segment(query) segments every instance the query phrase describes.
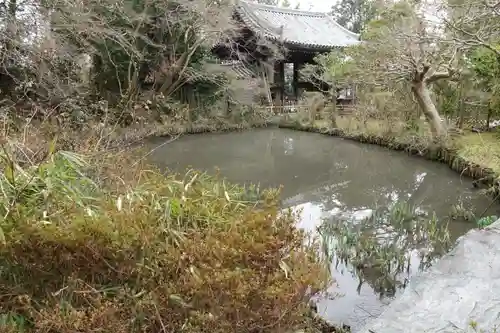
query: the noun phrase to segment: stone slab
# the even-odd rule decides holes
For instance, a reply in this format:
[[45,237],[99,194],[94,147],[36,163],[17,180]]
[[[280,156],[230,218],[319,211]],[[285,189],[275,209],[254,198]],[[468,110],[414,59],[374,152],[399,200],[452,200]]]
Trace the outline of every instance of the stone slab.
[[366,333],[402,333],[473,332],[470,326],[471,321],[477,322],[479,328],[489,333],[494,331],[495,326],[500,333],[500,219],[487,228],[480,230],[472,230],[457,240],[455,248],[437,262],[429,269],[414,276],[402,295],[391,303],[381,316],[371,321],[359,332]]

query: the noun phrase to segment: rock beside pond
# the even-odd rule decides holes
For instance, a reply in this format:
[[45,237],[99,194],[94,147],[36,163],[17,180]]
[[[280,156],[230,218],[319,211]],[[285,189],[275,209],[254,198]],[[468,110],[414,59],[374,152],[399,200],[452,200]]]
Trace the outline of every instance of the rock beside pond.
[[341,325],[337,326],[330,323],[312,311],[311,312],[304,328],[298,329],[292,333],[350,333],[350,327],[346,325]]
[[289,333],[347,333],[351,332],[350,326],[346,325],[339,325],[333,324],[323,318],[318,314],[316,305],[312,300],[309,304],[310,307],[308,312],[302,325],[300,325],[294,330]]
[[379,333],[470,332],[474,326],[485,332],[494,332],[494,327],[500,327],[500,260],[500,219],[484,230],[473,230],[460,238],[452,251],[441,259],[428,270],[412,278],[409,285],[401,297],[392,302],[379,318],[375,319],[363,329],[361,333]]

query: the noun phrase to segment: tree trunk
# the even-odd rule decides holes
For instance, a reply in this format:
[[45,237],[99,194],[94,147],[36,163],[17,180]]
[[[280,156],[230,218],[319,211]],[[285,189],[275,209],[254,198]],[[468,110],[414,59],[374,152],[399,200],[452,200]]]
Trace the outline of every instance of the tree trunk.
[[204,39],[199,39],[190,47],[186,49],[184,53],[178,57],[174,64],[169,67],[165,75],[164,81],[159,90],[161,92],[166,96],[170,96],[174,92],[182,85],[182,77],[191,61],[192,57],[196,51],[201,45]]
[[458,124],[458,128],[462,129],[464,121],[466,108],[465,107],[465,96],[464,92],[465,90],[464,83],[462,80],[459,86],[459,93],[458,104],[459,116],[457,126]]
[[488,110],[487,115],[486,124],[485,128],[487,132],[488,131],[490,130],[490,124],[493,111],[493,107],[492,109],[491,105],[488,105]]
[[413,92],[421,109],[425,116],[430,126],[433,137],[439,137],[445,135],[445,129],[442,123],[441,118],[431,97],[429,89],[426,85],[425,81],[420,81],[418,82],[413,82],[412,89]]

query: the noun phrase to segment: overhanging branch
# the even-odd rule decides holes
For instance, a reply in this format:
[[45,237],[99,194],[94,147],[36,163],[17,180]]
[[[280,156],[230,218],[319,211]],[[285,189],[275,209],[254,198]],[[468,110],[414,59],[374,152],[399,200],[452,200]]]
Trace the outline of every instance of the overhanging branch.
[[451,78],[452,74],[451,71],[447,71],[449,72],[437,72],[433,74],[426,79],[427,82],[430,83],[443,79],[446,79]]

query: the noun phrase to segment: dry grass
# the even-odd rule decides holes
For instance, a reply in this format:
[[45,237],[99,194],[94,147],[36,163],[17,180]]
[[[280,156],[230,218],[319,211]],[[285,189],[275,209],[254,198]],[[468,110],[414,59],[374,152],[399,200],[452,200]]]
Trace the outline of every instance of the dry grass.
[[86,153],[112,149],[127,149],[132,144],[140,142],[149,137],[160,136],[173,136],[188,133],[197,133],[239,130],[265,126],[272,122],[266,115],[255,112],[238,118],[221,116],[199,117],[193,121],[188,121],[181,119],[165,117],[159,122],[152,119],[144,119],[125,126],[117,124],[106,124],[96,119],[92,119],[76,126],[70,122],[56,123],[58,122],[31,120],[27,123],[13,124],[7,124],[4,120],[1,125],[0,138],[7,138],[17,146],[22,147],[31,155],[42,155],[48,147],[47,143],[57,137],[57,143],[59,149]]
[[315,245],[305,246],[306,236],[295,228],[295,216],[278,214],[277,191],[245,188],[230,184],[219,178],[192,171],[184,175],[164,175],[152,168],[140,164],[131,168],[135,160],[126,154],[94,154],[91,164],[85,156],[57,150],[57,145],[50,145],[43,158],[19,163],[12,152],[18,143],[4,139],[0,156],[0,190],[0,320],[0,332],[114,332],[118,333],[149,332],[283,332],[302,327],[306,319],[310,290],[322,289],[327,280],[326,267],[317,258]]
[[[430,144],[432,140],[430,134],[428,125],[422,120],[417,129],[406,130],[403,122],[398,122],[390,124],[383,120],[369,119],[364,123],[352,116],[341,116],[337,118],[337,127],[350,133],[359,134],[367,134],[394,139],[403,143],[413,143],[421,148],[426,145]],[[500,139],[497,133],[473,133],[468,131],[463,134],[457,134],[451,135],[444,140],[443,144],[452,147],[457,147],[459,155],[467,161],[485,168],[491,168],[495,173],[500,174]],[[329,129],[330,123],[326,120],[316,120],[312,126],[322,129]],[[292,115],[285,121],[297,122],[301,122],[306,118],[299,115]]]
[[[359,131],[368,132],[366,133],[375,134],[386,133],[389,129],[387,123],[381,120],[373,119],[367,120],[365,124],[361,122],[353,117],[347,116],[341,116],[337,118],[337,123],[338,127],[345,130],[354,132]],[[402,130],[404,123],[399,122],[393,127],[390,129],[398,132]]]
[[[351,133],[364,133],[376,135],[384,135],[406,134],[411,132],[405,130],[405,123],[402,121],[395,121],[389,124],[387,121],[380,119],[367,119],[365,123],[353,116],[347,115],[341,115],[336,118],[336,128],[339,128]],[[332,126],[328,120],[320,119],[314,121],[314,126],[320,128],[328,128]],[[423,136],[428,134],[428,128],[424,122],[420,122],[419,127],[418,134]],[[290,121],[302,121],[305,117],[299,114],[294,115],[288,115]],[[416,129],[410,133],[413,134],[417,134]]]
[[[372,119],[367,121],[366,124],[364,124],[353,117],[345,116],[341,116],[336,119],[338,128],[354,133],[360,132],[374,134],[381,134],[386,132],[388,127],[384,122],[377,120]],[[327,120],[317,120],[314,122],[314,126],[320,128],[328,128],[331,126]]]
[[[364,123],[351,116],[339,116],[336,120],[338,128],[350,133],[361,133],[386,137],[398,137],[403,141],[407,141],[412,137],[418,136],[422,139],[429,139],[429,132],[427,124],[420,124],[419,129],[410,131],[405,129],[404,122],[399,121],[389,124],[386,121],[377,119],[369,119]],[[326,120],[316,120],[313,125],[318,128],[329,128],[331,124]]]
[[500,174],[500,139],[496,133],[478,133],[468,132],[463,135],[458,137],[455,141],[458,148],[458,152],[460,156],[467,160],[475,163],[484,167],[491,168],[495,173]]

